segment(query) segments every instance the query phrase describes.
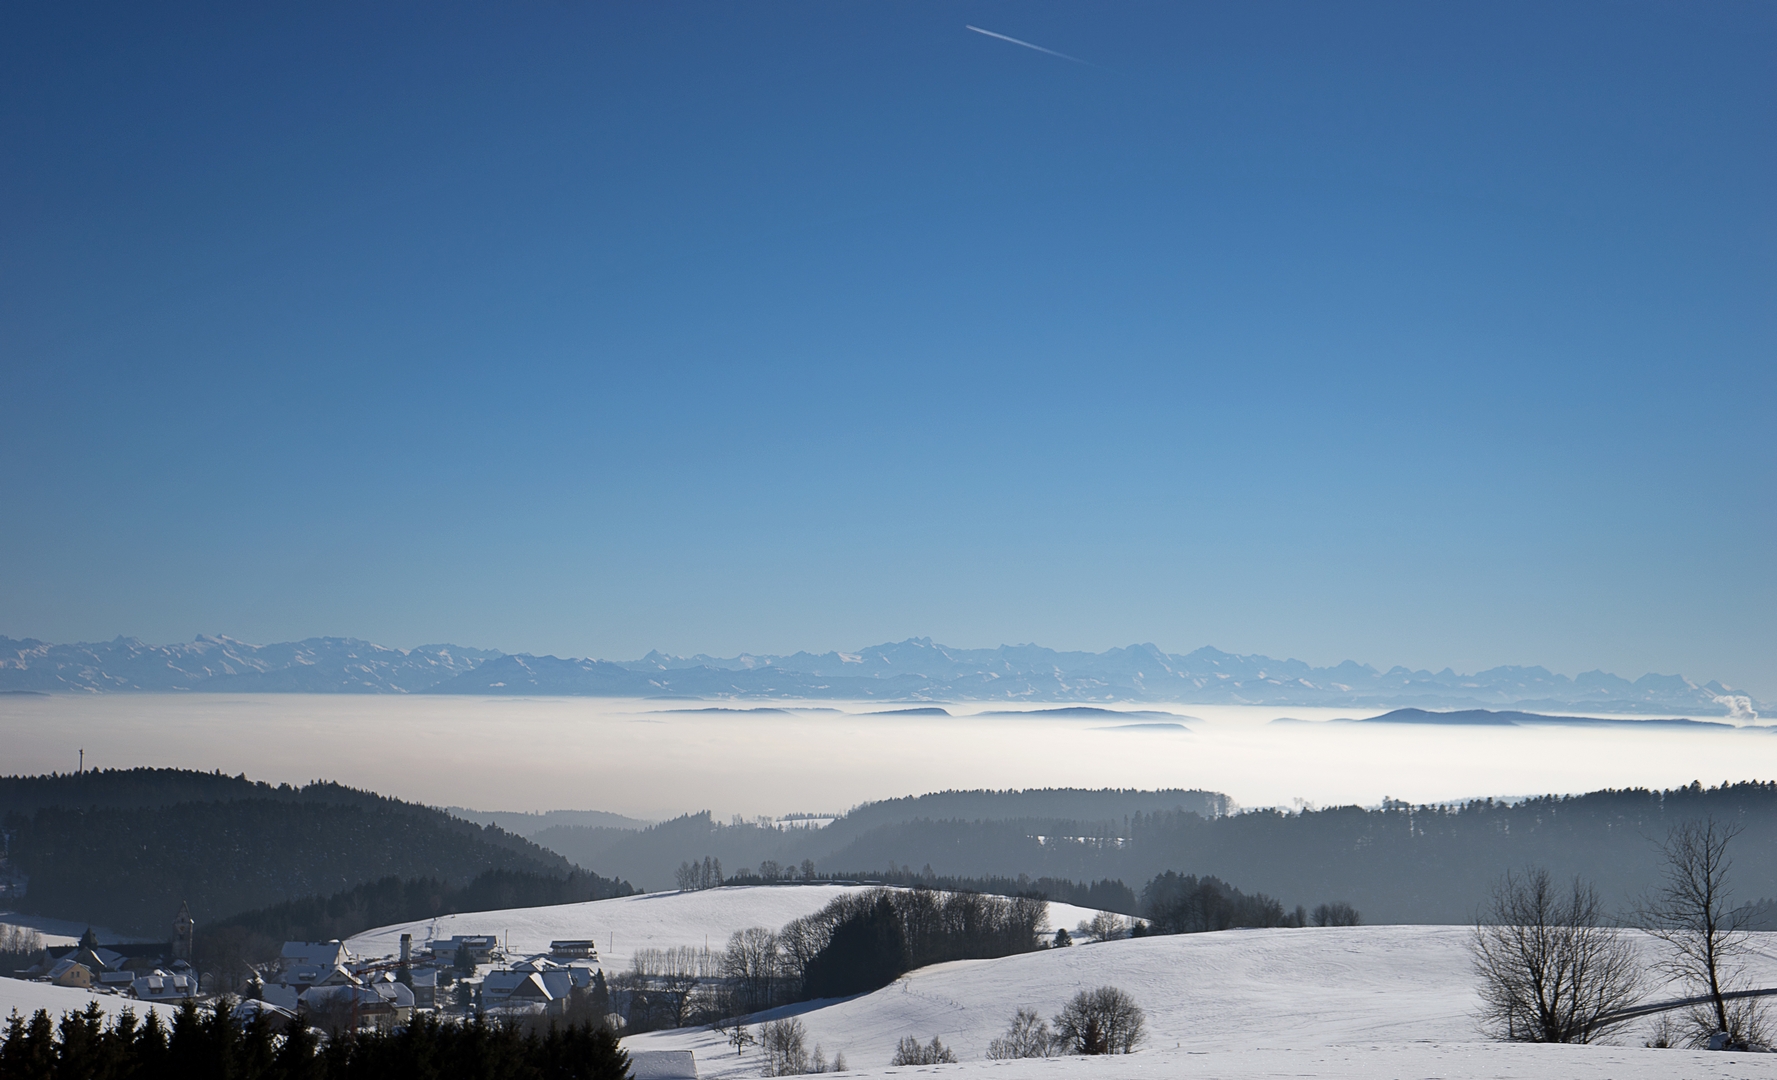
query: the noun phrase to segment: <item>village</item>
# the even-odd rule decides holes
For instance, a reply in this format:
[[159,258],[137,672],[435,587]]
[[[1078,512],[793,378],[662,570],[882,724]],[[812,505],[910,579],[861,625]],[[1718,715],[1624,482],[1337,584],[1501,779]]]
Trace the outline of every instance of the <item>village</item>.
[[90,928],[75,945],[45,946],[35,964],[11,974],[33,981],[158,1004],[234,999],[236,1017],[244,1022],[261,1015],[278,1030],[301,1018],[329,1029],[390,1029],[406,1025],[418,1011],[458,1016],[477,1014],[508,1021],[586,1016],[622,1026],[623,1017],[609,1014],[610,996],[593,939],[552,940],[546,952],[511,956],[495,935],[459,934],[415,944],[412,934],[402,934],[396,956],[358,956],[341,941],[285,941],[274,963],[245,965],[239,982],[221,986],[213,976],[200,976],[192,964],[194,926],[188,907],[181,906],[170,942],[101,944]]

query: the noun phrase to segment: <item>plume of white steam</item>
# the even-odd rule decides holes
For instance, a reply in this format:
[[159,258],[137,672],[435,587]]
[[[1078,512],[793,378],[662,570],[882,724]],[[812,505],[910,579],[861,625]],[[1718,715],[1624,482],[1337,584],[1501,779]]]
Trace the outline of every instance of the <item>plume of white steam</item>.
[[1752,722],[1759,720],[1759,713],[1753,708],[1751,697],[1742,695],[1716,695],[1713,699],[1715,703],[1725,708],[1729,719],[1737,721]]

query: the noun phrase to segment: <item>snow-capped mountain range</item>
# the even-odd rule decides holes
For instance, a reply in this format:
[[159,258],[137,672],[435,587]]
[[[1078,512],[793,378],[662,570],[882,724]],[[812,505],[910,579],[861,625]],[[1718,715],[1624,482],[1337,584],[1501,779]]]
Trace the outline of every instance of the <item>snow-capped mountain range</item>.
[[1763,704],[1714,680],[1702,685],[1680,675],[1646,674],[1633,681],[1597,670],[1570,678],[1540,667],[1502,666],[1470,675],[1393,667],[1385,671],[1349,660],[1332,668],[1206,648],[1171,655],[1148,643],[1100,652],[1062,652],[1033,645],[959,650],[920,637],[846,653],[680,657],[653,652],[636,661],[570,659],[441,645],[400,650],[350,638],[317,638],[265,646],[205,635],[185,644],[150,645],[133,638],[65,645],[0,636],[0,692],[195,691],[313,693],[407,693],[924,701],[1155,702],[1368,708],[1509,708],[1644,714],[1726,715],[1751,720]]

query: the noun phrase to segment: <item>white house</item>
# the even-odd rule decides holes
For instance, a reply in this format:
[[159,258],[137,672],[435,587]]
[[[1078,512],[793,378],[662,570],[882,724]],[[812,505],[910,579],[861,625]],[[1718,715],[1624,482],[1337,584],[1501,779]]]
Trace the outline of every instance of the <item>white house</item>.
[[137,978],[131,985],[134,996],[141,1000],[164,1002],[176,1001],[197,996],[197,985],[194,976],[184,973],[171,973],[158,969]]
[[297,964],[309,966],[323,966],[330,967],[345,964],[351,957],[345,945],[338,939],[324,942],[285,941],[280,953],[280,960],[283,965]]

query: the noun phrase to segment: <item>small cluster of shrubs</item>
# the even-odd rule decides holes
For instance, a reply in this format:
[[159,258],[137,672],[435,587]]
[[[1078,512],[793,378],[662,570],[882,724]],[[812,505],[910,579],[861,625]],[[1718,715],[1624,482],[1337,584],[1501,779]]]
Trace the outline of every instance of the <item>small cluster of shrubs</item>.
[[[1100,1055],[1132,1053],[1146,1037],[1144,1012],[1124,990],[1109,986],[1079,993],[1050,1022],[1030,1008],[1019,1009],[1005,1035],[991,1041],[986,1057],[996,1060],[1052,1057],[1069,1054]],[[784,1018],[762,1024],[754,1033],[739,1025],[722,1029],[738,1052],[756,1042],[765,1058],[761,1075],[772,1077],[846,1071],[843,1053],[828,1062],[819,1044],[809,1051],[807,1029],[798,1018]],[[956,1053],[935,1035],[927,1044],[912,1036],[901,1037],[890,1066],[921,1066],[957,1063]]]
[[891,1061],[891,1066],[947,1064],[956,1063],[957,1059],[953,1051],[944,1045],[938,1037],[934,1036],[929,1044],[921,1044],[917,1038],[905,1035],[899,1042],[894,1056]]

